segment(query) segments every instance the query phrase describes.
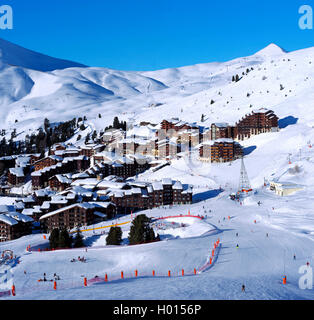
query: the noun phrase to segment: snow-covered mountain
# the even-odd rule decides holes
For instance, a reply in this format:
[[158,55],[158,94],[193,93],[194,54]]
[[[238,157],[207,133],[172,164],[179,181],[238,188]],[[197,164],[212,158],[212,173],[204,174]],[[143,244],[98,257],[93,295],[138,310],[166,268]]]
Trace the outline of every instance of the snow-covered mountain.
[[0,39],[0,58],[1,62],[13,66],[17,66],[29,69],[46,72],[51,71],[58,69],[62,69],[72,67],[86,67],[82,64],[74,62],[55,58],[39,53],[29,50],[17,45],[3,39]]
[[[66,62],[41,55],[1,40],[0,47],[2,54],[0,69],[0,128],[8,129],[8,133],[15,128],[21,137],[42,125],[45,116],[52,122],[68,120],[85,114],[94,128],[101,129],[111,123],[114,116],[118,115],[125,120],[132,118],[159,122],[161,117],[178,116],[183,120],[200,121],[201,114],[207,115],[205,125],[209,125],[212,121],[235,121],[253,108],[266,107],[273,109],[281,117],[293,115],[295,103],[303,106],[300,111],[305,109],[309,99],[304,99],[304,95],[310,95],[313,84],[313,69],[312,60],[314,53],[313,48],[287,53],[282,49],[273,44],[251,56],[220,63],[219,62],[147,72],[118,71],[106,68],[80,67],[76,63]],[[241,76],[244,71],[244,77],[237,83],[231,81],[233,75],[237,74]],[[102,119],[97,118],[99,113],[103,115]],[[280,91],[280,83],[285,88]],[[251,71],[246,75],[247,68]],[[212,99],[215,104],[209,104]],[[291,111],[287,106],[293,106]]]

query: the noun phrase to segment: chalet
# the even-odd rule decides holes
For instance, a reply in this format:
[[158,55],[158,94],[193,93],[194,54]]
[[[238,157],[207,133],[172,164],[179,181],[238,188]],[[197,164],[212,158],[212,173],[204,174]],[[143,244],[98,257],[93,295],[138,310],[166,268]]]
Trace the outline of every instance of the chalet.
[[29,197],[25,197],[21,199],[21,201],[24,205],[24,208],[31,208],[36,204],[36,200],[31,196],[27,196]]
[[42,229],[49,232],[56,228],[59,229],[66,229],[70,230],[78,227],[87,226],[92,224],[99,220],[100,216],[102,220],[106,219],[106,215],[100,213],[101,208],[93,204],[87,203],[76,203],[71,205],[48,213],[42,216],[40,219]]
[[0,206],[0,242],[8,241],[13,240],[32,233],[32,229],[33,219],[20,213],[15,211],[14,207],[8,206]]
[[72,148],[70,149],[62,150],[58,150],[54,152],[54,155],[59,156],[64,158],[71,157],[76,157],[80,155],[80,149],[76,148]]
[[24,209],[22,210],[24,211],[20,212],[26,216],[30,217],[36,222],[38,222],[40,217],[44,214],[43,213],[40,206],[35,206],[32,208]]
[[50,167],[57,164],[57,163],[62,161],[63,159],[63,158],[58,156],[52,155],[47,157],[46,157],[37,161],[34,163],[35,171],[38,171],[48,167]]
[[177,154],[181,152],[181,148],[180,144],[177,144],[177,142],[174,138],[170,139],[166,138],[157,142],[158,148],[158,159],[169,159],[177,157]]
[[36,171],[31,174],[32,182],[33,189],[41,189],[49,186],[49,179],[54,176],[58,174],[65,174],[69,172],[75,172],[83,170],[88,167],[89,163],[89,159],[85,156],[80,156],[72,158],[66,158],[59,162],[55,165],[49,167],[45,167],[43,170]]
[[[100,220],[103,220],[104,216],[102,215],[105,215],[106,220],[114,218],[116,215],[116,205],[111,202],[89,202],[89,204],[93,205],[95,210],[94,213],[96,216],[98,213],[102,213],[99,215],[102,219]],[[97,222],[97,217],[96,220],[95,222]]]
[[184,130],[181,132],[179,134],[177,142],[181,144],[181,150],[184,145],[186,151],[189,148],[197,146],[200,142],[201,138],[201,133],[199,129],[194,129],[192,130]]
[[175,131],[176,133],[179,131],[186,130],[199,129],[199,125],[198,127],[196,123],[191,124],[180,120],[177,118],[174,118],[170,119],[166,119],[162,121],[160,126],[162,131],[167,131],[167,134],[169,136],[168,132],[173,132],[175,136]]
[[254,111],[250,114],[248,114],[236,123],[236,132],[237,130],[236,139],[239,140],[249,139],[252,135],[256,135],[261,133],[270,132],[278,132],[278,118],[273,111],[265,108],[263,108]]
[[94,194],[91,190],[78,185],[79,186],[75,186],[71,185],[73,186],[64,191],[59,193],[60,196],[64,196],[69,202],[69,203],[82,202],[86,202],[94,200]]
[[33,197],[35,200],[36,204],[41,205],[46,201],[50,200],[51,198],[52,192],[47,190],[48,189],[39,189],[41,190],[36,190],[33,195]]
[[53,145],[51,149],[51,154],[54,155],[55,155],[55,152],[58,151],[63,151],[67,149],[67,145],[64,143],[57,143]]
[[123,138],[125,134],[123,130],[121,129],[116,129],[113,128],[106,130],[104,134],[102,136],[102,142],[106,144],[115,143],[113,142],[118,141]]
[[216,162],[230,162],[235,160],[243,156],[243,152],[242,148],[240,144],[231,139],[218,139],[216,140],[202,143],[199,148],[199,158],[201,161]]
[[230,125],[227,123],[213,123],[212,125],[211,123],[210,133],[211,131],[210,137],[211,135],[211,140],[215,140],[225,138],[229,138],[234,139],[236,136],[236,129],[234,126]]
[[15,161],[15,167],[29,168],[30,166],[30,158],[31,160],[30,156],[17,156],[16,160]]
[[14,186],[20,186],[24,184],[26,176],[25,178],[24,168],[22,167],[17,167],[15,168],[10,168],[8,174],[8,184]]
[[157,181],[150,184],[150,183],[128,182],[129,188],[124,187],[119,189],[117,188],[107,189],[111,192],[107,193],[112,202],[116,204],[118,212],[125,213],[131,211],[146,209],[157,207],[164,205],[183,204],[188,204],[192,203],[192,190],[188,187],[184,187],[178,182],[174,182],[170,179],[164,179],[161,181]]
[[42,155],[39,154],[31,154],[30,157],[30,165],[34,165],[34,163],[40,160],[40,156]]
[[81,146],[80,153],[80,155],[85,155],[83,156],[91,157],[97,153],[98,153],[104,150],[105,149],[105,145],[99,144],[86,144],[88,145]]
[[62,175],[59,174],[54,176],[49,179],[49,186],[51,190],[56,191],[63,191],[71,185],[72,181],[72,180],[63,175]]

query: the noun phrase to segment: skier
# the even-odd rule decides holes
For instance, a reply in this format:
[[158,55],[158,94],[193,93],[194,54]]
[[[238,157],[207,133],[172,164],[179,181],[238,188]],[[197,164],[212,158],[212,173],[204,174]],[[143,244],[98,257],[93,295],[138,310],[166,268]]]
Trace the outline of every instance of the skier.
[[306,263],[307,267],[309,267],[309,262]]
[[245,292],[245,285],[243,283],[242,288],[242,292]]
[[238,237],[238,233],[236,233],[236,237]]
[[294,253],[293,259],[296,260],[296,255]]
[[239,247],[238,243],[236,246],[237,250]]
[[268,237],[268,233],[266,233],[266,237]]

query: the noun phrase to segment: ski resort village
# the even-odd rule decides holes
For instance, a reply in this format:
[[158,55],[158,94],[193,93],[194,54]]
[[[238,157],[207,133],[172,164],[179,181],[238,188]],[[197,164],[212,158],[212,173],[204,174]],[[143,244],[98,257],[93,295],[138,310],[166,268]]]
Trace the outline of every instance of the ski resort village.
[[314,47],[289,53],[272,44],[252,55],[226,62],[219,62],[155,71],[135,72],[83,66],[74,62],[54,59],[0,39],[1,59],[0,86],[0,300],[81,300],[232,299],[313,299],[314,295],[309,278],[304,278],[313,266],[314,232],[314,129],[313,93],[314,77]]

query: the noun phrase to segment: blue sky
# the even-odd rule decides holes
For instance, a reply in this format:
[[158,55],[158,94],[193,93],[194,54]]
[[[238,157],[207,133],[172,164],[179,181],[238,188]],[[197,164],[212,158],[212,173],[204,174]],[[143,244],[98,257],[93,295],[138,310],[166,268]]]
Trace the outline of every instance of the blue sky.
[[271,43],[275,43],[289,51],[314,46],[314,30],[300,30],[298,26],[299,15],[298,10],[300,6],[306,4],[314,7],[314,1],[292,0],[266,0],[262,1],[246,0],[228,1],[202,0],[56,0],[2,0],[0,4],[7,4],[12,6],[14,14],[14,30],[0,30],[0,37],[30,49],[56,57],[80,62],[90,66],[97,66],[125,70],[152,70],[217,61],[225,61],[236,57],[250,55]]

